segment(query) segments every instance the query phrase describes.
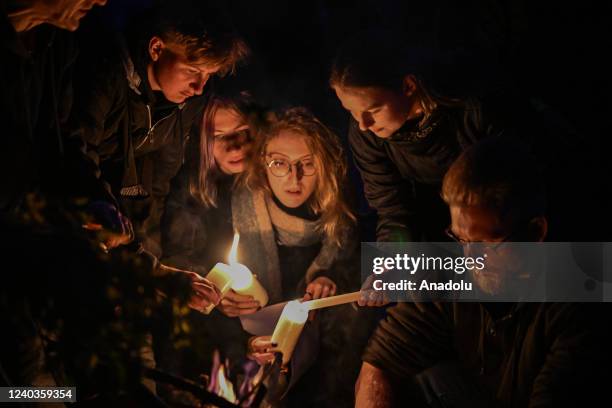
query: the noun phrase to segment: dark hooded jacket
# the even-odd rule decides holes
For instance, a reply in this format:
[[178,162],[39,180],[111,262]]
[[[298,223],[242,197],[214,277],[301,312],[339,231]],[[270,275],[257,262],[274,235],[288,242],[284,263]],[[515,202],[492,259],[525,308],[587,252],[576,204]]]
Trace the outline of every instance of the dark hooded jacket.
[[352,118],[349,128],[349,140],[356,165],[362,176],[366,198],[378,214],[377,241],[399,241],[442,240],[442,232],[449,224],[448,210],[440,197],[440,186],[447,169],[461,152],[482,138],[500,133],[500,129],[491,123],[491,118],[484,116],[482,100],[471,99],[453,106],[442,106],[435,110],[425,124],[418,124],[416,120],[407,121],[395,134],[384,140],[370,131],[361,131],[356,121]]
[[75,83],[75,106],[70,122],[73,136],[81,138],[86,144],[87,153],[99,167],[103,179],[109,183],[113,193],[120,201],[124,210],[133,222],[137,238],[145,242],[145,247],[158,255],[158,226],[171,180],[177,173],[184,161],[184,151],[192,126],[201,115],[206,97],[194,97],[180,104],[171,103],[164,98],[162,93],[151,91],[147,77],[147,60],[138,43],[132,44],[116,34],[109,42],[113,45],[90,46],[91,52],[80,61],[78,79]]

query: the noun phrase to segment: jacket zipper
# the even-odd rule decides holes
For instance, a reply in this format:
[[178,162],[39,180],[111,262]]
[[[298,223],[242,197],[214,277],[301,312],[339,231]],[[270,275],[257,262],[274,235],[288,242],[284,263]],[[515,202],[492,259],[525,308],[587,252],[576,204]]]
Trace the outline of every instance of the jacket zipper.
[[[151,109],[150,105],[146,105],[148,117],[148,126],[149,128],[147,134],[140,144],[134,149],[136,150],[143,146],[149,137],[150,137],[154,130],[157,125],[161,122],[167,119],[176,113],[177,112],[173,112],[160,119],[152,125],[152,116]],[[153,143],[153,138],[151,138],[150,143]],[[177,108],[181,110],[181,107]]]

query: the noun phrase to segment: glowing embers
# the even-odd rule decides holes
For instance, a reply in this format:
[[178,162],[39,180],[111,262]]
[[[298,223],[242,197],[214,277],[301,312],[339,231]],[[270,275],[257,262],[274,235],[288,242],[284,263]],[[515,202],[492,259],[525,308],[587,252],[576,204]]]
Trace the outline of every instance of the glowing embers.
[[229,372],[227,359],[222,365],[219,351],[215,349],[213,356],[213,363],[211,371],[210,382],[207,388],[209,391],[233,403],[237,403],[238,402],[233,384],[228,377]]
[[258,396],[254,389],[262,379],[263,371],[255,361],[246,361],[242,366],[243,372],[236,377],[235,384],[231,379],[230,367],[228,359],[222,362],[219,350],[214,350],[210,378],[207,388],[208,391],[221,397],[234,404],[244,407],[256,406],[256,400]]

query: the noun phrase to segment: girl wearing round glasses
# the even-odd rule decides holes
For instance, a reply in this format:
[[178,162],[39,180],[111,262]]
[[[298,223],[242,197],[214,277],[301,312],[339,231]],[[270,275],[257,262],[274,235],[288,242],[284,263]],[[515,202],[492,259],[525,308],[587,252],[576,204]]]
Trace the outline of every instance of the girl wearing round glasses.
[[[294,108],[271,115],[266,127],[259,132],[253,147],[252,161],[247,171],[241,176],[243,183],[233,194],[232,203],[234,227],[240,232],[239,261],[247,265],[258,277],[268,292],[271,304],[298,298],[308,299],[325,297],[346,292],[350,274],[356,281],[359,264],[354,227],[355,220],[342,192],[346,182],[346,166],[344,153],[338,138],[319,121],[304,109]],[[346,323],[355,318],[357,312],[348,305],[323,311],[305,328],[300,341],[305,346],[297,348],[290,363],[289,390],[284,399],[287,406],[303,404],[304,393],[296,391],[305,384],[317,384],[318,392],[307,405],[316,406],[333,400],[333,395],[341,395],[343,387],[335,376],[333,387],[327,387],[326,375],[334,375],[341,368],[346,375],[349,401],[352,395],[351,360],[359,361],[359,353],[349,339]],[[268,335],[252,339],[249,343],[250,356],[262,365],[274,360],[274,348]],[[342,353],[338,353],[338,344],[344,344]]]
[[232,200],[234,228],[241,233],[241,262],[250,263],[269,293],[271,302],[290,299],[306,294],[314,298],[330,296],[336,292],[337,284],[333,269],[335,264],[345,253],[350,244],[348,234],[355,220],[344,197],[343,186],[346,174],[346,166],[342,148],[336,136],[319,121],[304,109],[294,108],[276,114],[270,117],[266,127],[259,133],[253,148],[253,160],[244,175],[243,186],[235,191]]

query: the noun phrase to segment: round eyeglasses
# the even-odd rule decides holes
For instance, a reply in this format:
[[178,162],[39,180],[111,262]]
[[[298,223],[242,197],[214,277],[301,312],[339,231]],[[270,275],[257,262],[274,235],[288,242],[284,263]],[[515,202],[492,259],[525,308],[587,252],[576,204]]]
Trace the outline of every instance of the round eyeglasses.
[[295,167],[296,174],[298,177],[305,176],[311,176],[315,174],[316,168],[313,159],[304,159],[293,162],[283,159],[273,159],[266,162],[266,165],[272,174],[277,177],[283,177],[291,173],[293,168]]

